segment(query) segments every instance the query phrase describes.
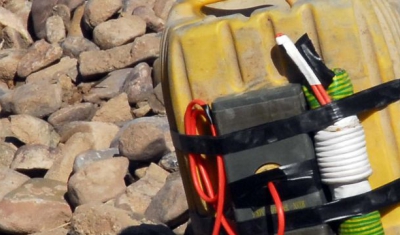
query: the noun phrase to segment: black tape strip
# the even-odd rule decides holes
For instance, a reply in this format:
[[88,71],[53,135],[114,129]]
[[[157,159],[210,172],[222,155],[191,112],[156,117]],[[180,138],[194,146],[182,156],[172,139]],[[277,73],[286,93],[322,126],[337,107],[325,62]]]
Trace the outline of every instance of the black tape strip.
[[341,119],[352,115],[356,115],[363,112],[374,109],[380,109],[400,99],[400,80],[397,79],[360,92],[348,97],[334,102],[314,110],[309,111],[293,117],[276,121],[234,132],[215,137],[209,136],[191,136],[180,134],[174,131],[171,131],[173,141],[176,148],[184,152],[190,153],[214,155],[219,154],[226,154],[240,151],[271,143],[300,134],[305,133],[314,132],[323,129]]
[[400,178],[370,192],[355,196],[331,202],[321,206],[308,208],[299,210],[285,212],[287,230],[290,230],[307,227],[340,220],[362,215],[394,205],[400,203]]
[[[281,194],[281,199],[286,200],[300,196],[307,193],[311,193],[320,189],[315,187],[315,181],[319,181],[319,175],[315,172],[319,170],[315,159],[311,159],[309,160],[284,166],[247,177],[234,182],[229,183],[229,188],[236,207],[263,206],[266,200],[268,201],[269,196],[264,189],[268,182],[274,181]],[[252,204],[259,201],[261,201],[261,204]],[[283,192],[286,192],[285,196]],[[259,197],[262,200],[258,200]]]
[[312,42],[306,33],[295,43],[295,45],[299,51],[302,56],[312,69],[315,74],[325,89],[329,88],[328,87],[332,82],[332,80],[335,75],[335,73],[326,66],[316,51]]

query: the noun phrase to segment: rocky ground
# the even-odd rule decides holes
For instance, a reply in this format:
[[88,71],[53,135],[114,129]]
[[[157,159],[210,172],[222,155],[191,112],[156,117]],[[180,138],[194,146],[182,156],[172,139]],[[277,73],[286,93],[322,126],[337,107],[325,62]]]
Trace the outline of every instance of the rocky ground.
[[186,201],[166,118],[159,79],[154,74],[153,65],[158,62],[160,39],[167,15],[175,0],[0,0],[0,141],[0,234],[72,235],[153,234],[183,234],[188,220]]

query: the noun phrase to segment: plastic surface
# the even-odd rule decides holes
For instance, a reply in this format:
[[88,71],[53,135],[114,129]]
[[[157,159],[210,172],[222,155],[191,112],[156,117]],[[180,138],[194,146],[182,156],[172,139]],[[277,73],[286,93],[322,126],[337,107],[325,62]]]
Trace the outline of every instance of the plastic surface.
[[[282,54],[277,49],[274,36],[279,32],[285,33],[295,41],[305,33],[309,35],[317,51],[329,68],[341,67],[347,70],[351,77],[356,92],[387,81],[400,77],[400,3],[395,0],[338,0],[334,1],[322,0],[274,1],[260,1],[260,5],[275,5],[256,10],[249,18],[241,15],[207,16],[201,12],[201,6],[212,2],[204,1],[187,1],[177,4],[172,11],[169,18],[161,52],[162,66],[162,82],[168,116],[172,130],[183,133],[183,114],[188,103],[194,98],[200,98],[210,103],[219,97],[231,94],[236,94],[266,86],[281,86],[297,79],[293,65],[281,63]],[[400,108],[400,104],[394,104],[385,109],[364,114],[361,119],[366,132],[367,148],[374,173],[370,178],[371,186],[375,188],[400,177]],[[190,210],[202,215],[208,215],[212,213],[193,192],[184,153],[178,152],[178,156]],[[383,211],[383,222],[386,234],[397,234],[400,230],[400,209]],[[236,8],[249,8],[241,1],[237,1]]]

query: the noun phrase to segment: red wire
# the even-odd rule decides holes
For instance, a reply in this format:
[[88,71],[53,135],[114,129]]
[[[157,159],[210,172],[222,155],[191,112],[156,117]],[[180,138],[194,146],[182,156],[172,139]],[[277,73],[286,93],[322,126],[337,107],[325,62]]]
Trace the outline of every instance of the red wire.
[[[218,193],[215,193],[207,170],[201,155],[197,154],[189,154],[189,164],[194,186],[197,192],[202,199],[213,206],[216,211],[216,217],[212,235],[219,235],[221,223],[228,235],[236,235],[223,213],[225,201],[225,186],[226,188],[225,170],[222,156],[219,155],[215,158],[217,159],[218,181]],[[194,100],[189,103],[186,110],[184,119],[185,125],[185,132],[189,135],[197,135],[197,121],[200,116],[206,117],[205,111],[202,109],[195,109],[196,105],[202,106],[207,104],[203,101],[199,100]],[[212,135],[216,136],[215,126],[209,123]],[[205,193],[204,191],[201,185],[204,185]]]
[[272,196],[274,202],[276,206],[278,219],[278,231],[277,235],[284,235],[285,227],[285,217],[284,212],[283,205],[278,192],[277,191],[275,185],[271,182],[269,182],[268,185],[269,190]]

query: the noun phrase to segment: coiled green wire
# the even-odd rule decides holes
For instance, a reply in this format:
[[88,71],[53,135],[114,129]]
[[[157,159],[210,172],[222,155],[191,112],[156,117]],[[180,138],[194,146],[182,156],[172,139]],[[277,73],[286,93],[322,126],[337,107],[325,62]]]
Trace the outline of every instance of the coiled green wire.
[[[364,215],[351,218],[342,223],[339,228],[339,235],[383,235],[384,231],[381,222],[381,217],[379,211],[374,211],[374,212]],[[350,79],[348,74],[345,70],[337,68],[338,69],[333,69],[335,75],[332,82],[329,86],[327,90],[328,95],[330,96],[332,100],[338,100],[354,94],[353,86]],[[309,105],[313,109],[320,107],[320,104],[312,92],[309,91],[308,87],[303,86],[304,93]]]

